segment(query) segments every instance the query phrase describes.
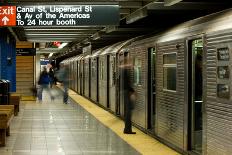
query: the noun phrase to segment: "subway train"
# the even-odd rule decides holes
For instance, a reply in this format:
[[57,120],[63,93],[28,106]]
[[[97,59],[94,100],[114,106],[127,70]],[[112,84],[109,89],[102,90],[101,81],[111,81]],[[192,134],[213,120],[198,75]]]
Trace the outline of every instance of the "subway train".
[[137,99],[135,103],[132,118],[133,124],[142,130],[178,151],[185,154],[226,155],[232,154],[232,79],[232,9],[231,9],[199,18],[180,24],[154,36],[142,36],[114,44],[95,51],[87,52],[77,56],[63,60],[61,63],[69,64],[70,74],[70,88],[79,94],[91,100],[95,103],[118,116],[123,118],[124,112],[124,107],[122,91],[123,85],[123,75],[120,66],[124,64],[125,57],[129,57],[133,64],[133,68],[130,73],[130,77],[133,82],[133,87],[136,91],[137,95]]

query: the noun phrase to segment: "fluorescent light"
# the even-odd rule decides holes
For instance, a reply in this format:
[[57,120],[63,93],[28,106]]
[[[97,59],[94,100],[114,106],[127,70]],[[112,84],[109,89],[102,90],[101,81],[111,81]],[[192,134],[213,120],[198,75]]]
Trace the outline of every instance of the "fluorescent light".
[[50,53],[48,57],[51,57],[53,54],[54,53]]
[[60,49],[66,46],[68,43],[62,43],[58,48]]

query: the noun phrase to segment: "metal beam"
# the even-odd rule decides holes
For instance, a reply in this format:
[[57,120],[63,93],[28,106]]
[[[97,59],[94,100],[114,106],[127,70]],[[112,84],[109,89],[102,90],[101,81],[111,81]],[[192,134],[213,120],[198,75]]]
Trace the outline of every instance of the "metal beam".
[[164,0],[164,6],[171,6],[180,2],[181,1],[183,0]]
[[120,8],[120,15],[126,15],[131,13],[131,9],[127,8]]
[[136,11],[126,17],[126,23],[129,24],[130,24],[147,16],[148,14],[147,15],[147,10],[148,9],[144,8],[140,10],[138,10]]
[[87,35],[87,34],[91,35],[97,32],[95,31],[74,31],[76,32],[70,31],[72,32],[68,31],[67,32],[65,31],[59,31],[61,32],[53,31],[28,31],[30,32],[26,31],[25,33],[26,35],[37,34],[35,35],[41,34],[43,35],[48,34],[46,35],[53,34],[51,35],[55,34],[60,35],[66,34],[64,35],[72,34],[70,35],[75,34],[79,35],[77,34],[82,35],[80,34]]
[[142,7],[143,5],[142,1],[124,1],[122,2],[123,1],[119,2],[119,7],[122,8],[137,8],[137,9]]
[[203,2],[181,2],[175,5],[169,6],[164,6],[164,2],[154,2],[156,3],[151,3],[145,7],[149,10],[158,10],[156,11],[161,10],[213,10],[218,8],[227,6],[229,4],[223,3],[217,3],[209,2],[211,3]]
[[106,33],[110,33],[117,30],[117,26],[106,26],[104,29],[104,30]]
[[50,36],[59,37],[68,37],[83,36],[90,36],[93,34],[63,34],[49,33],[43,33],[45,34],[39,33],[41,34],[37,33],[38,34],[34,33],[27,33],[26,36],[29,37],[52,37]]

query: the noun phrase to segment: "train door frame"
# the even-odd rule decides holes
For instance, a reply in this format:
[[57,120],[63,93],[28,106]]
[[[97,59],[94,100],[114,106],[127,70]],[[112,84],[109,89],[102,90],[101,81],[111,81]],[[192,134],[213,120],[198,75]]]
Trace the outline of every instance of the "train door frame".
[[115,111],[116,115],[120,115],[120,88],[121,90],[120,83],[120,79],[121,81],[120,76],[120,61],[119,63],[120,59],[120,54],[118,53],[116,53],[115,62],[115,66],[117,66],[117,69],[115,70],[117,73],[117,75],[114,75],[118,77],[116,78],[115,76],[116,80],[116,100]]
[[78,74],[78,64],[77,60],[75,60],[76,68],[76,77],[75,81],[76,79],[75,84],[76,82],[75,88],[76,93],[78,89],[78,77],[79,79]]
[[82,57],[79,61],[80,63],[79,68],[80,66],[80,95],[83,95],[83,68]]
[[156,65],[157,47],[155,46],[151,47],[150,47],[147,49],[148,53],[147,60],[148,58],[147,71],[147,78],[148,76],[147,83],[147,90],[148,94],[147,103],[147,127],[148,131],[152,132],[153,133],[155,132],[155,128],[156,114],[156,84],[155,80],[156,76]]
[[[203,72],[204,66],[203,68],[204,53],[205,49],[204,48],[204,39],[203,35],[195,35],[197,36],[188,37],[186,40],[186,61],[187,59],[186,64],[187,68],[186,66],[187,84],[186,82],[187,88],[187,97],[186,102],[187,100],[186,109],[185,107],[186,115],[185,113],[187,124],[187,150],[191,152],[193,152],[197,154],[201,154],[203,151],[203,136],[204,130],[202,127],[201,132],[201,152],[197,151],[194,145],[196,142],[196,134],[194,137],[194,132],[197,125],[196,124],[196,120],[195,118],[197,117],[195,104],[197,103],[201,103],[201,111],[202,111],[204,103],[203,86]],[[195,75],[196,67],[196,61],[198,61],[195,54],[193,52],[193,47],[192,43],[198,40],[202,40],[202,50],[201,65],[200,67],[202,68],[201,72],[202,88],[201,86],[202,91],[201,96],[201,102],[199,101],[195,101],[196,93],[195,88],[196,90],[196,73]],[[201,112],[201,118],[202,118],[200,123],[202,124],[201,126],[203,127],[203,115]]]
[[80,75],[79,70],[80,72],[79,65],[79,61],[77,59],[77,91],[79,95],[79,85]]
[[89,98],[91,98],[91,59],[89,57]]
[[107,72],[107,80],[106,78],[107,82],[107,98],[106,96],[107,100],[107,108],[110,108],[110,87],[109,89],[110,85],[110,66],[109,68],[110,64],[110,55],[106,55],[107,59],[107,64],[106,68]]
[[82,94],[84,97],[85,93],[85,60],[83,57],[82,62]]
[[75,74],[74,75],[73,73],[75,73],[75,68],[74,67],[75,63],[74,65],[74,60],[73,58],[72,63],[72,78],[71,76],[72,82],[72,90],[75,90],[75,79],[74,81],[75,77]]
[[120,52],[122,53],[119,53],[118,63],[119,67],[118,74],[119,72],[119,88],[118,92],[119,96],[118,97],[119,101],[118,104],[119,102],[118,109],[118,115],[122,115],[121,116],[123,115],[123,110],[124,112],[123,107],[124,109],[123,102],[123,97],[122,99],[123,95],[122,93],[123,89],[123,79],[122,81],[123,77],[122,70],[121,68],[123,64],[124,66],[124,59],[123,61],[124,57],[124,52]]
[[99,102],[99,74],[100,76],[99,71],[99,57],[96,57],[96,62],[97,70],[96,68],[97,78],[97,82],[96,80],[97,86],[97,94],[96,101]]

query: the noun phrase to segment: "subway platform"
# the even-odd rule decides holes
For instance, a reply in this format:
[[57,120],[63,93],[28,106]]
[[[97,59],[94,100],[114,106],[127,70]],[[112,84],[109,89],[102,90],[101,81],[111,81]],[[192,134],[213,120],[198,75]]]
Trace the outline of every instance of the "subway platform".
[[138,133],[134,135],[127,135],[123,134],[124,124],[122,120],[94,104],[70,90],[69,93],[70,99],[67,105],[62,103],[62,96],[59,88],[55,88],[52,92],[56,94],[56,98],[53,102],[44,92],[43,102],[41,103],[34,101],[21,101],[20,110],[19,115],[14,117],[10,125],[11,131],[11,135],[7,139],[6,147],[0,147],[0,155],[109,155],[113,154],[116,155],[137,155],[141,154],[148,155],[178,155],[178,153],[176,152],[135,128],[132,129]]

